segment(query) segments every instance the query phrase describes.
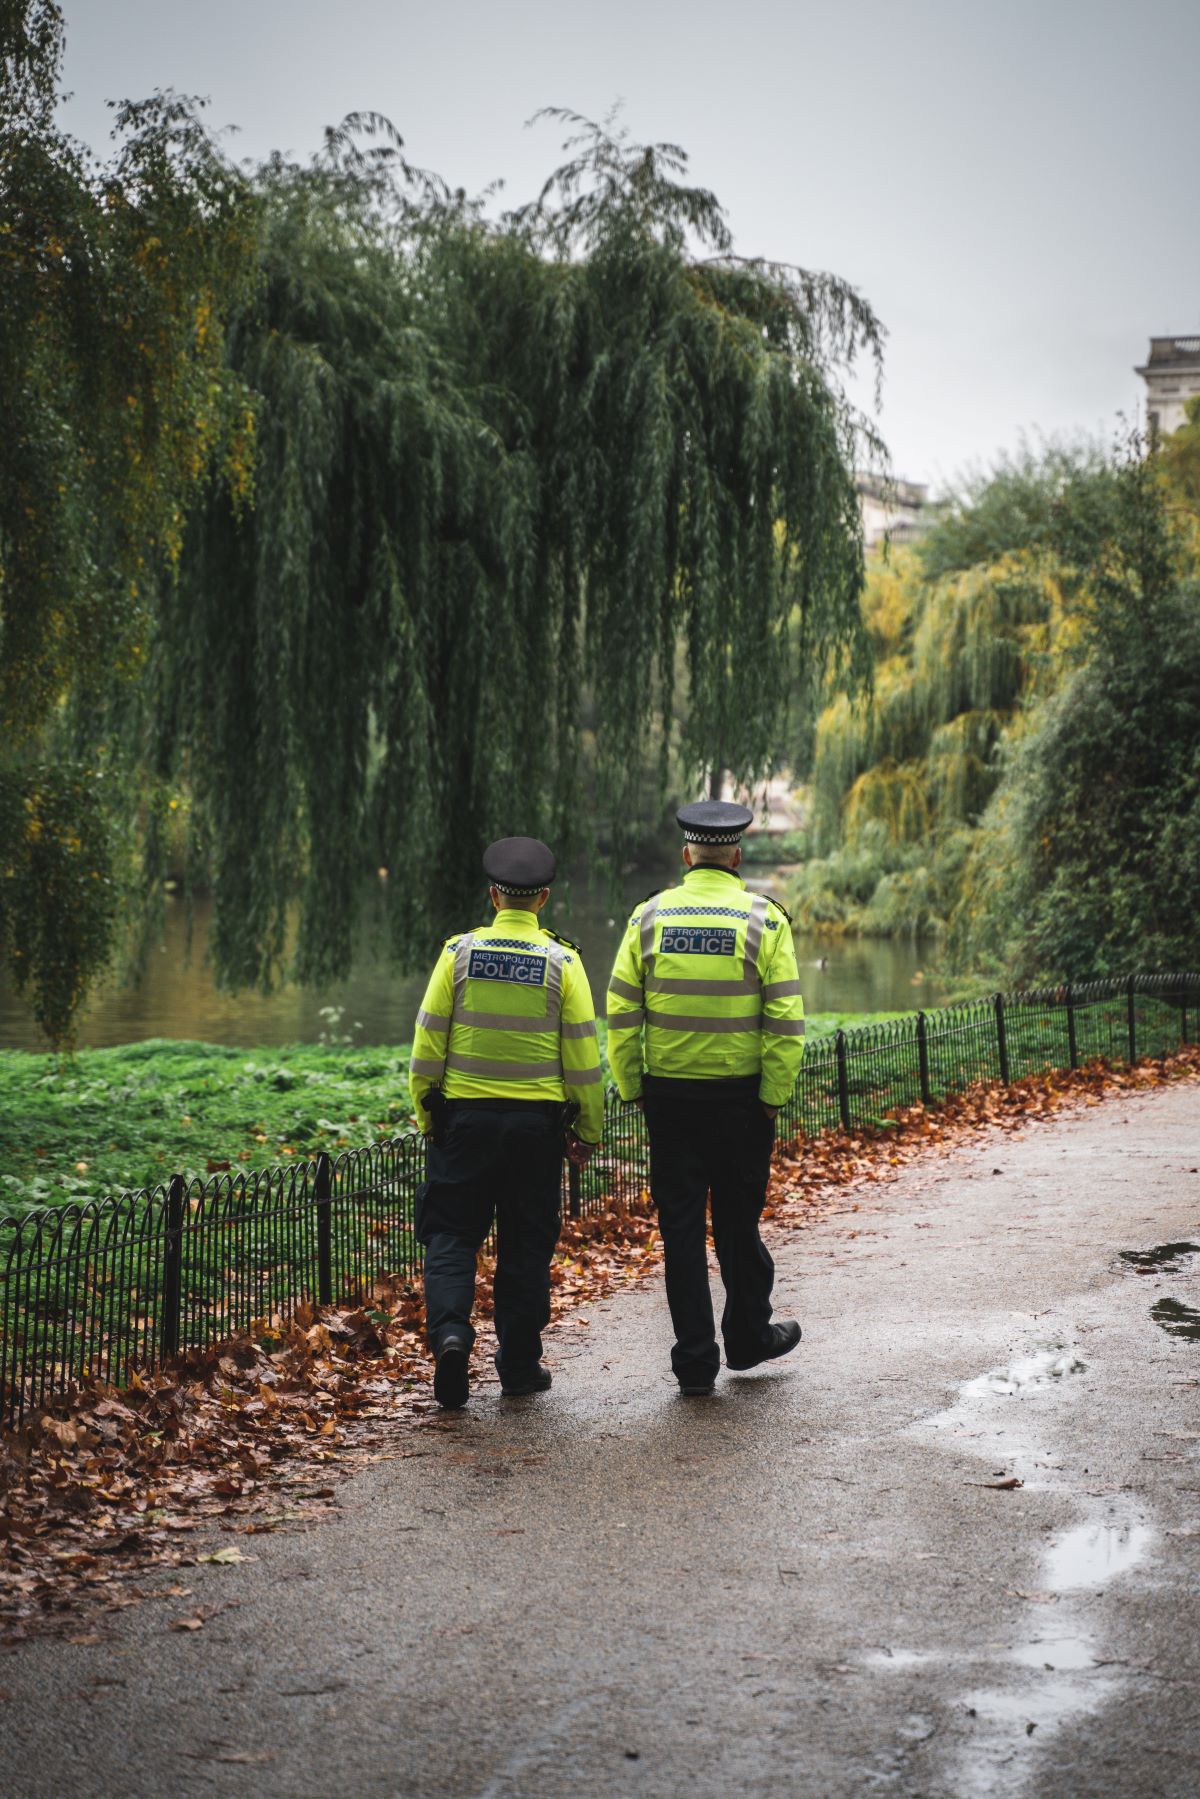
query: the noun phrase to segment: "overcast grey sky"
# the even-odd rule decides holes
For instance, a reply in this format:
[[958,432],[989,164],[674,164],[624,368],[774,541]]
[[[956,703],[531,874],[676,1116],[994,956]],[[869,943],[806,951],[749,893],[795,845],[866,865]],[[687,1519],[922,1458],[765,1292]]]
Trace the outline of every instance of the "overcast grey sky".
[[1199,0],[858,0],[851,7],[810,0],[618,0],[586,8],[566,0],[441,0],[65,0],[70,126],[99,149],[110,127],[103,102],[166,86],[211,97],[210,121],[240,127],[234,152],[256,158],[276,148],[307,157],[327,125],[354,109],[383,111],[399,126],[412,159],[473,191],[501,176],[509,203],[527,197],[557,160],[559,129],[523,124],[540,105],[563,105],[599,117],[620,97],[633,135],[676,140],[690,152],[695,177],[715,190],[726,206],[738,250],[834,270],[862,289],[890,331],[881,424],[899,474],[938,483],[1017,444],[1022,433],[1112,435],[1119,412],[1135,413],[1142,385],[1132,372],[1151,334],[1200,331],[1200,258],[1196,138],[1200,68]]

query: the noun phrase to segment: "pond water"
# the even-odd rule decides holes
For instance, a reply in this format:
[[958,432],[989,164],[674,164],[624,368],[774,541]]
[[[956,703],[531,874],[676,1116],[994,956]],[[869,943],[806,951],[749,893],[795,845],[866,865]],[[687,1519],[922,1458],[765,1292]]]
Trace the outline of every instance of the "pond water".
[[[366,953],[346,980],[317,987],[284,986],[269,996],[254,992],[231,995],[217,991],[203,955],[210,905],[202,900],[195,902],[193,950],[188,956],[186,908],[181,900],[168,902],[164,939],[137,985],[107,984],[96,992],[84,1013],[78,1035],[79,1047],[101,1047],[157,1037],[186,1038],[246,1047],[317,1041],[332,1029],[363,1044],[408,1042],[425,977],[397,975],[380,956]],[[923,955],[933,955],[933,947],[905,941],[813,938],[796,935],[807,1012],[903,1011],[939,1003],[938,982],[924,976]],[[570,901],[553,898],[545,913],[548,924],[579,942],[598,1003],[629,909],[649,893],[673,880],[678,863],[629,870],[621,882],[621,906],[614,906],[605,888],[572,882]],[[0,978],[0,1048],[38,1050],[46,1048],[25,1004]],[[773,880],[768,870],[748,870],[751,885],[769,890]],[[340,1020],[331,1023],[322,1008],[340,1008]]]

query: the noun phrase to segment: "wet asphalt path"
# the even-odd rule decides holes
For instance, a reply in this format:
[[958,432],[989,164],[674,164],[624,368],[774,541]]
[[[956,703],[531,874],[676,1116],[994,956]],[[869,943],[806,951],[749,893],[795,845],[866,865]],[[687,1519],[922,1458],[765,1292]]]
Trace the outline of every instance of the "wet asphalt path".
[[[679,1795],[1189,1795],[1200,1789],[1200,1341],[1167,1333],[1150,1314],[1163,1298],[1200,1305],[1200,1255],[1139,1275],[1118,1252],[1200,1240],[1200,1090],[1194,1085],[1125,1098],[905,1170],[894,1184],[859,1195],[861,1207],[776,1245],[780,1314],[802,1317],[806,1341],[790,1359],[745,1377],[724,1376],[711,1402],[679,1399],[666,1367],[669,1331],[659,1285],[602,1301],[552,1335],[553,1393],[513,1403],[484,1386],[459,1422],[393,1433],[386,1459],[341,1486],[338,1519],[300,1534],[239,1538],[258,1559],[241,1567],[186,1569],[191,1601],[150,1603],[115,1616],[106,1646],[35,1642],[1,1663],[6,1793],[25,1795],[299,1794],[321,1792],[432,1796]],[[196,1633],[170,1631],[172,1614],[236,1600]]]

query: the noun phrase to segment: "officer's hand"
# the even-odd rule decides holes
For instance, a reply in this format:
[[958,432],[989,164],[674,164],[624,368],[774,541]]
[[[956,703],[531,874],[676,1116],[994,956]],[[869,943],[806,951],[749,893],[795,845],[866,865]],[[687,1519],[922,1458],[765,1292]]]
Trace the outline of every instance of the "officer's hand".
[[779,1110],[778,1106],[767,1105],[766,1103],[760,1102],[763,1112],[769,1119],[774,1120]]
[[584,1141],[572,1131],[567,1132],[565,1144],[565,1152],[568,1159],[573,1165],[581,1168],[586,1166],[599,1146],[598,1144]]

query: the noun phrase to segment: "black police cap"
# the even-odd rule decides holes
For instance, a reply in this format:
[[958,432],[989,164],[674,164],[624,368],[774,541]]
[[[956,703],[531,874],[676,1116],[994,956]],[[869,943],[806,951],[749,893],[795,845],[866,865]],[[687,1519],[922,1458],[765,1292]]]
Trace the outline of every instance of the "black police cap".
[[736,844],[753,818],[752,810],[737,803],[713,800],[703,800],[686,805],[677,811],[676,817],[687,842],[728,846]]
[[527,897],[535,895],[550,885],[556,874],[556,859],[547,845],[539,840],[527,837],[509,837],[492,843],[484,853],[483,867],[490,883],[509,895]]

